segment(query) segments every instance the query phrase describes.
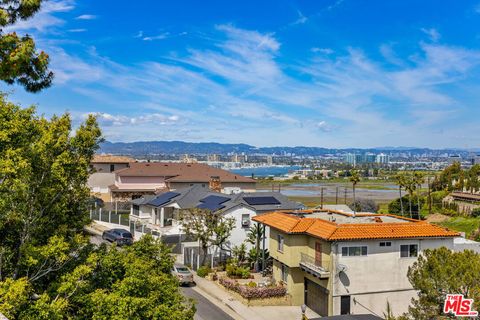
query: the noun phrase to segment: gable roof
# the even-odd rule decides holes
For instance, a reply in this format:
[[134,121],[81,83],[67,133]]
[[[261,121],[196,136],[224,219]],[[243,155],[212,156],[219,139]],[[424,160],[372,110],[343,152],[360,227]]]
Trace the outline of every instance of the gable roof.
[[257,182],[253,179],[241,176],[222,169],[212,167],[205,164],[195,163],[156,162],[138,162],[134,163],[131,163],[129,168],[120,169],[115,172],[118,176],[134,176],[138,177],[153,176],[163,176],[167,182],[209,182],[213,176],[218,177],[221,182],[255,183]]
[[[454,237],[459,236],[459,233],[434,225],[428,223],[424,221],[409,219],[400,219],[404,222],[390,223],[384,223],[377,219],[375,223],[346,223],[340,224],[319,218],[306,218],[282,212],[272,212],[266,214],[253,217],[254,221],[261,223],[289,234],[305,234],[331,241],[348,240],[381,239],[415,238],[434,237]],[[369,215],[375,217],[379,217],[384,215]],[[390,216],[397,217],[392,215],[387,215]]]
[[[198,185],[186,188],[182,188],[171,191],[158,194],[154,196],[143,197],[132,201],[135,204],[149,205],[153,206],[162,207],[177,203],[179,207],[187,209],[196,207],[200,208],[209,209],[213,211],[222,210],[224,212],[238,206],[244,206],[250,208],[258,213],[262,213],[266,211],[279,210],[294,210],[303,209],[303,205],[292,201],[283,195],[277,192],[260,192],[232,194],[226,194],[213,191],[205,187]],[[243,200],[246,197],[254,196],[259,198],[266,197],[275,197],[279,204],[271,205],[250,205]],[[165,194],[171,194],[176,193],[174,197],[169,198],[168,195],[165,199]],[[156,197],[160,199],[158,202],[155,201]]]

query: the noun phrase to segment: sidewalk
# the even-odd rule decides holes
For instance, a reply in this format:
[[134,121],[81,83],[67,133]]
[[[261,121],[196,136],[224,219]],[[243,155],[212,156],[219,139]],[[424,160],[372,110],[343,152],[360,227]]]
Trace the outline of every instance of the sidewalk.
[[[238,316],[238,319],[251,320],[301,320],[301,310],[300,306],[247,306],[234,298],[225,290],[219,287],[213,282],[194,275],[194,280],[198,288],[204,291],[219,302],[225,305],[235,312]],[[307,308],[306,314],[308,318],[320,317],[314,312]]]

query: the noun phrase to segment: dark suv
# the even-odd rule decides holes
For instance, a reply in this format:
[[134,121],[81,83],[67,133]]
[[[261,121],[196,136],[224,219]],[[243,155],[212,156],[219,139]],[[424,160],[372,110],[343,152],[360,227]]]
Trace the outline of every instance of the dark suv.
[[120,246],[125,245],[131,245],[133,242],[133,238],[132,234],[128,231],[123,229],[111,229],[103,232],[102,237],[102,239],[110,241],[115,243]]

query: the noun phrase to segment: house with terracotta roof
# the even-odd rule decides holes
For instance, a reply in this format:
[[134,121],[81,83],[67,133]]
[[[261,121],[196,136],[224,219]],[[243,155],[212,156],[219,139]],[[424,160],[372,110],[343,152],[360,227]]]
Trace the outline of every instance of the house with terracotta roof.
[[273,259],[273,277],[286,285],[295,305],[305,304],[322,316],[371,313],[381,316],[389,302],[396,316],[406,312],[411,300],[416,294],[407,278],[407,270],[425,250],[444,246],[453,250],[454,238],[460,235],[456,232],[422,221],[386,214],[359,213],[355,214],[339,211],[314,209],[310,210],[283,212],[279,211],[253,217],[254,221],[268,226],[270,230],[269,245],[270,255]]
[[115,182],[115,175],[113,171],[128,168],[130,164],[135,162],[135,159],[129,157],[105,154],[100,155],[96,154],[93,158],[90,164],[92,173],[90,175],[87,184],[89,187],[92,195],[106,202],[111,202],[111,196],[109,187]]
[[110,187],[112,201],[128,201],[146,195],[154,195],[169,190],[174,190],[198,185],[204,188],[224,193],[253,192],[256,190],[256,180],[238,175],[225,170],[198,163],[154,162],[136,162],[131,164],[126,168],[115,171],[115,181]]

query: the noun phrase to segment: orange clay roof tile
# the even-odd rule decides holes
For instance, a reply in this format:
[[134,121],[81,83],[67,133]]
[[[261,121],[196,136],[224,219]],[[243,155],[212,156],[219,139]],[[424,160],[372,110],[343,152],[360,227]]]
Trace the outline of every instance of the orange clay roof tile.
[[409,219],[409,221],[398,223],[374,223],[338,224],[317,218],[303,218],[282,212],[273,212],[253,217],[253,220],[264,224],[287,233],[302,233],[332,241],[345,240],[372,239],[416,238],[431,237],[454,237],[460,235],[453,231],[421,221]]

